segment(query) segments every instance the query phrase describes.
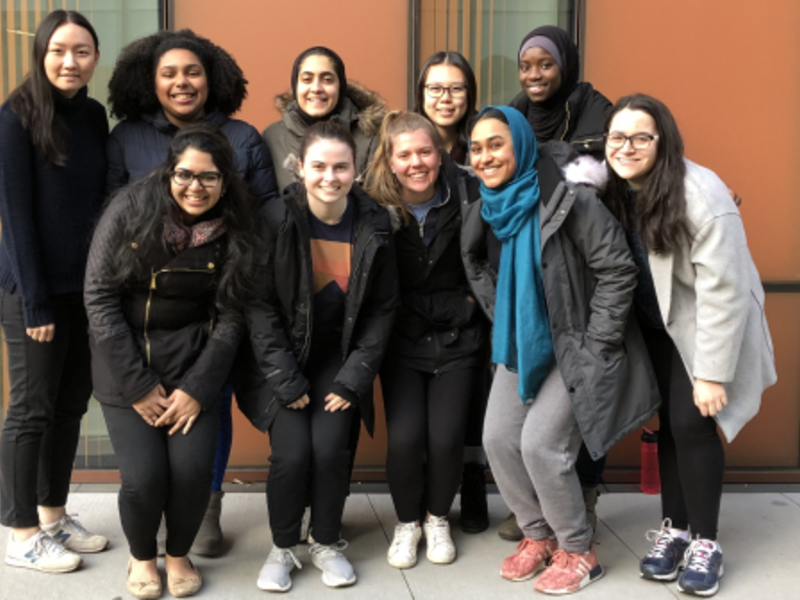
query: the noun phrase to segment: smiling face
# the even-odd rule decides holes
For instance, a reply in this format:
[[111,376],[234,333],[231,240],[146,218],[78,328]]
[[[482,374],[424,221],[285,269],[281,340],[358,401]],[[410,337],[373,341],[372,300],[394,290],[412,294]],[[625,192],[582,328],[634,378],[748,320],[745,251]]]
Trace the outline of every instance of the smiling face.
[[440,152],[426,130],[419,129],[409,132],[400,133],[392,137],[392,153],[390,159],[390,165],[394,174],[402,187],[402,200],[408,204],[421,204],[430,200],[435,195],[435,183],[438,177],[441,163],[441,157]]
[[464,75],[458,67],[447,64],[433,65],[428,71],[425,83],[426,87],[436,85],[448,88],[458,86],[464,89],[462,93],[453,94],[452,90],[445,92],[438,98],[434,98],[426,91],[424,97],[424,112],[441,131],[454,128],[467,112],[468,104],[468,89]]
[[99,53],[96,48],[92,35],[84,28],[74,23],[65,23],[55,30],[49,40],[43,63],[45,73],[49,81],[63,96],[71,98],[83,87],[88,84],[99,61]]
[[[609,165],[621,178],[627,180],[633,189],[640,189],[655,165],[658,151],[658,141],[656,138],[646,149],[635,149],[628,139],[621,148],[613,149],[606,146],[606,157]],[[609,128],[609,132],[618,132],[626,136],[631,136],[638,133],[648,134],[653,136],[658,135],[657,127],[652,116],[646,112],[639,110],[633,110],[626,108],[617,113],[612,119]]]
[[543,102],[558,92],[562,83],[562,77],[560,68],[551,54],[539,46],[535,46],[526,50],[519,61],[519,81],[523,90],[532,102]]
[[323,208],[325,213],[333,205],[346,206],[346,198],[351,189],[355,179],[355,169],[353,152],[349,145],[341,141],[330,139],[319,139],[310,144],[307,149],[299,170],[301,179],[306,189],[310,208],[317,215],[315,208]]
[[[224,181],[219,181],[215,187],[203,187],[196,176],[187,187],[175,183],[176,177],[172,176],[170,182],[172,197],[183,212],[184,221],[188,223],[192,222],[215,206],[219,201],[224,191]],[[219,170],[214,163],[212,157],[209,153],[188,147],[179,157],[173,170],[185,174],[201,175],[215,173],[219,174]]]
[[333,62],[329,57],[322,55],[310,55],[304,59],[300,66],[296,88],[296,96],[299,107],[307,114],[313,117],[323,117],[332,111],[337,105],[340,93],[340,81],[335,71]]
[[204,114],[204,107],[208,97],[209,86],[206,72],[199,58],[191,51],[179,48],[167,51],[160,59],[156,69],[155,78],[155,84],[156,94],[167,118],[178,127],[182,127],[195,121]]
[[516,160],[514,152],[513,142],[509,126],[497,119],[487,118],[479,121],[472,130],[470,145],[470,155],[471,165],[479,179],[489,188],[496,188],[511,180],[516,172]]

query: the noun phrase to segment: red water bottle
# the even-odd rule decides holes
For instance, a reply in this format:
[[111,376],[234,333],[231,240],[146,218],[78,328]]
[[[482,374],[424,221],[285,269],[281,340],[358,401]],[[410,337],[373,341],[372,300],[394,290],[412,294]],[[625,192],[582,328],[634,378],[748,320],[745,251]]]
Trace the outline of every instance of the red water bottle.
[[661,490],[660,481],[658,459],[658,432],[643,428],[641,439],[641,468],[640,491],[646,494],[659,494]]

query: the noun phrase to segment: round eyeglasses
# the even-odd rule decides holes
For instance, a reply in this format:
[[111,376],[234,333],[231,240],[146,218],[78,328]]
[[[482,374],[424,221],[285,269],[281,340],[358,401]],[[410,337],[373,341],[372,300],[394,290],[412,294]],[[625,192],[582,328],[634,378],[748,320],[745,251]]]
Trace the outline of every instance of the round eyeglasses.
[[455,84],[448,86],[444,86],[440,84],[426,84],[425,88],[428,95],[433,98],[438,98],[443,96],[445,92],[448,92],[452,98],[461,98],[465,96],[467,91],[466,85],[462,84]]
[[624,147],[627,141],[630,141],[631,145],[634,149],[641,150],[649,148],[652,142],[659,139],[660,136],[646,133],[636,133],[630,136],[626,136],[620,132],[610,132],[605,135],[607,147],[614,149],[620,149]]
[[187,187],[191,186],[195,178],[201,186],[205,188],[213,188],[217,186],[222,179],[222,175],[217,172],[204,172],[197,174],[187,170],[181,169],[177,169],[172,172],[172,180],[174,184],[183,187]]

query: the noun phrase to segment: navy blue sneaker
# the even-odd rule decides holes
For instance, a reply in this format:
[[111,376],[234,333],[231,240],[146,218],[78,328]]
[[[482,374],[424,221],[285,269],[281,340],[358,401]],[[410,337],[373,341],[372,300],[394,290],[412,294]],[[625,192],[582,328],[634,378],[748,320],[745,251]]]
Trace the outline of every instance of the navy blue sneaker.
[[716,594],[719,589],[719,580],[723,574],[723,555],[719,544],[713,541],[701,539],[697,539],[692,542],[686,552],[685,569],[678,582],[677,589],[685,594],[707,597]]
[[640,576],[646,579],[662,581],[672,581],[676,579],[680,570],[683,566],[685,553],[690,544],[688,540],[673,536],[668,530],[671,526],[671,519],[665,519],[660,530],[651,530],[646,533],[647,540],[654,541],[654,546],[650,551],[640,562]]

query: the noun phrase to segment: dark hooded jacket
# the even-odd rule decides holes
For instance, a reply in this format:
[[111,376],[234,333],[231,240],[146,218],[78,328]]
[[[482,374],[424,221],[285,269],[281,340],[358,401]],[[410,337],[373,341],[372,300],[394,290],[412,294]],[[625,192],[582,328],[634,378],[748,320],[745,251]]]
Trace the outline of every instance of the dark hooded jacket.
[[[383,118],[386,113],[385,103],[379,95],[362,87],[349,79],[345,94],[338,111],[330,116],[331,121],[341,124],[353,135],[356,145],[356,177],[361,180],[379,143],[378,136]],[[285,192],[287,187],[296,181],[295,173],[302,138],[308,126],[299,113],[299,106],[290,91],[275,97],[275,106],[281,115],[281,119],[267,127],[262,134],[276,166],[276,174],[279,191]]]
[[[661,399],[643,339],[631,309],[637,271],[622,228],[598,198],[592,187],[565,181],[560,169],[574,156],[574,151],[565,143],[551,143],[540,147],[540,157],[537,163],[541,196],[539,205],[541,234],[543,283],[556,360],[573,404],[573,410],[587,448],[594,459],[604,456],[612,445],[628,433],[636,429],[656,413]],[[487,265],[488,255],[498,257],[500,252],[487,252],[485,244],[486,235],[483,224],[470,217],[464,232],[463,244],[474,294],[491,319],[494,308],[494,278],[498,264]]]
[[[278,410],[302,397],[309,389],[309,382],[303,373],[310,351],[314,334],[313,327],[314,288],[307,208],[304,190],[296,184],[283,198],[262,207],[261,214],[270,249],[262,258],[257,275],[260,284],[256,300],[244,310],[253,348],[244,351],[250,356],[237,361],[234,383],[240,408],[258,429],[266,431],[270,428]],[[370,434],[374,430],[373,384],[385,352],[399,304],[395,253],[389,214],[356,185],[351,192],[356,208],[354,243],[340,350],[344,364],[335,379],[331,391],[345,398],[356,406]]]
[[[107,144],[107,154],[109,163],[107,181],[107,193],[111,194],[118,189],[150,173],[167,158],[170,145],[178,127],[167,119],[162,109],[143,115],[138,119],[121,121],[112,131]],[[215,109],[199,119],[217,126],[225,134],[235,153],[239,173],[259,206],[268,200],[279,197],[271,156],[257,130],[246,122],[228,117]]]

